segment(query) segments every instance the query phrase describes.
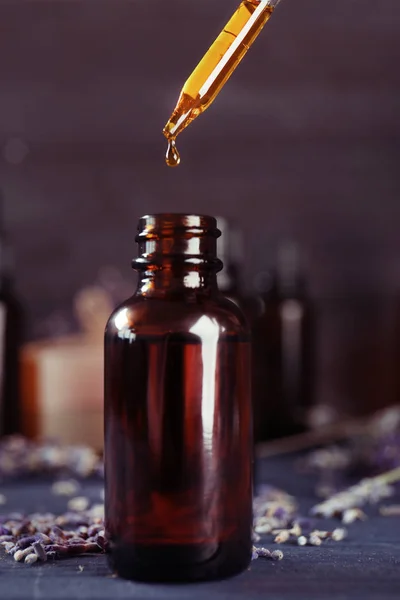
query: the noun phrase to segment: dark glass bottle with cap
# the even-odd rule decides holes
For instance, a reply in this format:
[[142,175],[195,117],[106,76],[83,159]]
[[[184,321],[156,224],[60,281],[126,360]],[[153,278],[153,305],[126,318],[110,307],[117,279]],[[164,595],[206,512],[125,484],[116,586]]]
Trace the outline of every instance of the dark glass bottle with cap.
[[[12,249],[2,223],[0,223],[0,437],[21,432],[22,420],[20,398],[20,349],[22,341],[22,330],[23,314],[21,305],[15,294],[13,272],[14,274]],[[0,211],[2,212],[2,202],[0,197]]]
[[231,221],[223,217],[218,216],[217,219],[217,225],[222,234],[218,241],[218,255],[225,267],[217,274],[218,287],[221,293],[241,308],[247,319],[250,324],[260,313],[262,308],[261,300],[255,295],[244,293],[241,278],[241,267],[243,260],[243,246],[241,230]]
[[122,577],[145,581],[189,581],[213,579],[235,574],[246,568],[251,560],[252,490],[252,428],[250,386],[251,377],[249,332],[241,310],[219,293],[216,274],[222,266],[216,255],[217,228],[215,219],[208,216],[161,214],[141,218],[138,230],[139,255],[132,265],[140,273],[136,294],[117,309],[108,320],[105,337],[105,427],[106,527],[110,543],[110,562],[115,572]]
[[294,243],[283,244],[279,250],[276,270],[269,273],[268,285],[262,294],[263,311],[253,324],[253,394],[255,441],[260,442],[304,432],[308,427],[308,415],[314,403],[315,351],[315,310],[307,293],[306,282],[300,268],[298,248]]

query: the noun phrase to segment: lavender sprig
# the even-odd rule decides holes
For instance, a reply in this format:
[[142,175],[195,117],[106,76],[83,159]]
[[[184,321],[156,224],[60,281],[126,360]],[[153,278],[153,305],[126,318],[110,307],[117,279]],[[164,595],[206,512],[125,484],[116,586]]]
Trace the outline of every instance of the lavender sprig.
[[394,491],[390,484],[400,481],[400,467],[378,476],[365,479],[341,492],[332,496],[325,501],[314,506],[311,511],[311,515],[328,518],[336,516],[342,516],[349,510],[359,508],[368,504],[374,504],[385,498],[392,496]]

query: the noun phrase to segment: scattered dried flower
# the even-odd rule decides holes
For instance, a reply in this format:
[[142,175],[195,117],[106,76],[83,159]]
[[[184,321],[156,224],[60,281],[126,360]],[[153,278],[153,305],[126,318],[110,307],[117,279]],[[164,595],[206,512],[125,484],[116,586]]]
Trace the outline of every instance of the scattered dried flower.
[[314,533],[310,534],[308,541],[309,544],[313,546],[320,546],[322,543],[322,541],[320,537]]
[[34,547],[30,546],[23,550],[18,550],[14,555],[14,559],[16,562],[20,562],[22,560],[27,556],[33,552],[33,548]]
[[25,560],[24,562],[29,565],[31,565],[37,562],[38,558],[37,554],[33,553],[30,553],[32,554],[28,554],[25,558]]
[[53,483],[52,488],[52,493],[56,495],[67,496],[72,496],[77,493],[80,488],[80,484],[75,480],[61,480]]
[[321,539],[326,539],[331,535],[329,531],[318,530],[314,530],[310,533],[313,535],[315,535],[317,536]]
[[297,539],[297,543],[299,546],[303,546],[307,545],[307,538],[304,536],[299,536]]
[[284,556],[283,552],[279,550],[276,550],[272,552],[271,555],[272,560],[277,561],[283,560]]
[[297,538],[298,537],[302,535],[302,529],[299,524],[298,522],[295,522],[292,527],[289,531],[290,535]]
[[357,520],[365,520],[367,519],[367,515],[360,509],[356,508],[351,508],[353,509],[348,509],[343,513],[342,518],[342,522],[345,524],[350,524],[356,521]]
[[33,546],[34,552],[40,560],[44,562],[47,561],[47,555],[41,542],[38,541],[33,544]]
[[274,542],[280,544],[286,543],[290,538],[290,534],[289,530],[283,530],[275,537]]
[[258,496],[254,500],[253,506],[254,512],[254,530],[257,535],[263,535],[270,534],[273,530],[277,530],[288,529],[292,522],[297,512],[297,505],[293,497],[282,491],[270,486],[261,486]]
[[252,561],[257,560],[259,556],[258,553],[257,548],[253,546],[252,551],[252,555],[251,559]]
[[15,547],[15,543],[13,542],[4,542],[2,544],[4,548],[6,553],[9,554],[13,551]]
[[67,504],[69,510],[79,512],[85,511],[88,508],[89,504],[89,499],[83,496],[79,496],[81,497],[76,497],[69,500],[68,505]]
[[263,547],[257,549],[258,554],[259,558],[271,558],[272,555],[270,550],[267,549]]
[[331,538],[332,540],[337,542],[341,541],[347,537],[347,530],[343,528],[336,528],[331,534]]

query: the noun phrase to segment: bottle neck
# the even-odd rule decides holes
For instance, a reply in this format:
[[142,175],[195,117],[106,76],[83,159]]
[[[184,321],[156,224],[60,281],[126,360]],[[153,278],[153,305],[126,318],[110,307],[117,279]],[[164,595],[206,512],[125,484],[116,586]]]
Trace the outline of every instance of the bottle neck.
[[215,218],[192,215],[180,215],[166,214],[143,217],[139,223],[139,233],[136,238],[139,246],[139,257],[133,261],[133,266],[139,273],[139,280],[136,294],[145,297],[174,298],[188,298],[204,295],[210,296],[218,292],[217,279],[216,275],[222,266],[216,255],[216,242],[219,232],[216,227]]
[[[178,265],[166,262],[156,267],[150,266],[147,269],[139,271],[139,277],[136,295],[145,297],[172,298],[192,297],[201,295],[209,297],[218,293],[217,279],[215,270],[198,269],[194,270],[182,265]],[[135,261],[137,267],[137,261]]]

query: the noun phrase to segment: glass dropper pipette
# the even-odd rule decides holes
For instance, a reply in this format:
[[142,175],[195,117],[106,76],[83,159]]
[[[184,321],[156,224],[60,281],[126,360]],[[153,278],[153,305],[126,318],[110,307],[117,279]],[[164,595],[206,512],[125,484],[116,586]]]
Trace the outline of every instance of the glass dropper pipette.
[[243,0],[232,17],[193,72],[183,87],[176,106],[163,132],[168,141],[168,149],[166,157],[167,164],[172,167],[180,165],[180,158],[176,145],[176,138],[187,126],[210,106],[243,58],[269,19],[280,0]]

